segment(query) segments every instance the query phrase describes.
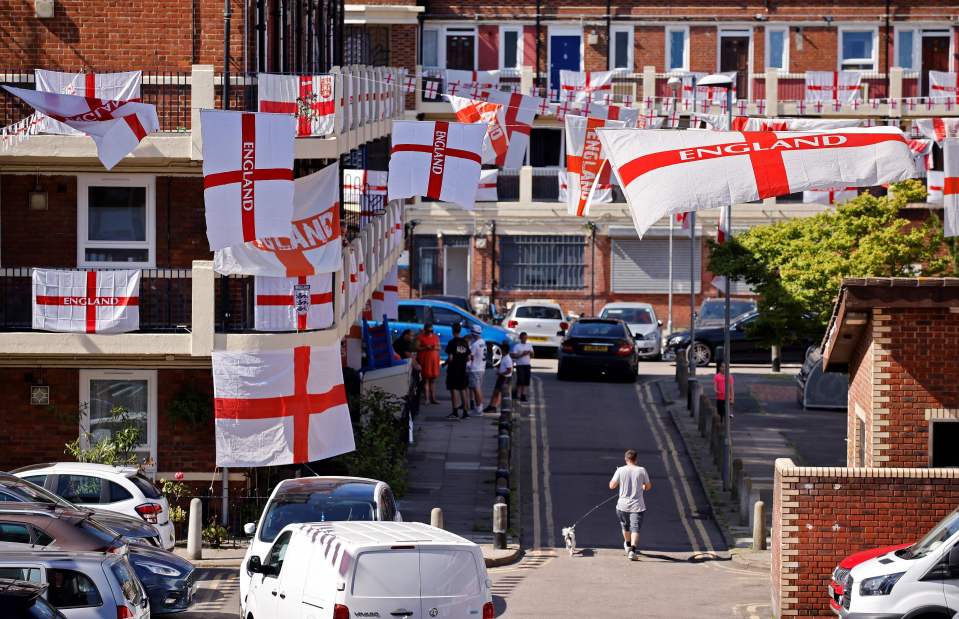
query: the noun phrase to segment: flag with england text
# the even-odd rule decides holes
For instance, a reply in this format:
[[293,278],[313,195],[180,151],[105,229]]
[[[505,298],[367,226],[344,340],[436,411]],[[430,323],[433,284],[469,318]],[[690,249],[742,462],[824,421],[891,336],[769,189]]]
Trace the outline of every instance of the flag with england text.
[[[103,73],[83,73],[54,71],[41,69],[34,69],[36,90],[40,92],[75,95],[90,99],[141,102],[142,72],[138,71]],[[45,117],[40,132],[65,135],[81,135],[80,131],[49,117]]]
[[139,298],[140,270],[71,271],[42,269],[32,269],[33,307],[32,327],[37,330],[61,332],[92,333],[122,333],[136,331],[139,327]]
[[565,119],[566,151],[566,168],[568,183],[567,200],[568,214],[583,217],[589,215],[589,204],[594,201],[594,193],[598,182],[608,183],[610,176],[607,160],[597,134],[597,129],[605,127],[621,129],[624,125],[623,121],[567,115]]
[[334,130],[335,111],[334,100],[334,77],[330,75],[283,75],[258,73],[258,112],[290,114],[296,118],[296,137],[323,136],[332,134]]
[[959,236],[959,138],[947,138],[944,142],[944,162],[943,195],[945,237],[951,237]]
[[457,120],[463,123],[480,123],[486,126],[487,130],[483,145],[482,158],[483,163],[490,163],[495,161],[499,158],[505,158],[508,151],[508,140],[505,128],[504,106],[499,104],[450,95],[446,95],[454,110]]
[[303,331],[329,328],[333,323],[333,306],[332,273],[323,273],[317,275],[293,277],[262,277],[258,276],[254,278],[254,329],[260,331]]

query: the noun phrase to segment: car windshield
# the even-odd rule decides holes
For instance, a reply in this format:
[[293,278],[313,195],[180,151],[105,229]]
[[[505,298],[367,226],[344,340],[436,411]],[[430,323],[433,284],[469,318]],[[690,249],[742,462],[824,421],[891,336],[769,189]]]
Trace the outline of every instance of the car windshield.
[[3,479],[1,486],[13,490],[17,493],[27,498],[32,502],[54,504],[73,509],[81,509],[72,503],[50,492],[43,488],[25,480],[19,479]]
[[292,523],[353,520],[370,521],[375,519],[375,507],[372,502],[356,498],[346,498],[335,496],[328,492],[310,492],[283,495],[270,503],[260,533],[260,541],[272,542],[280,531],[287,525]]
[[591,322],[578,322],[574,324],[569,333],[570,337],[625,337],[626,333],[623,325],[619,323]]
[[942,520],[925,535],[922,539],[912,546],[901,551],[899,556],[905,559],[918,559],[934,551],[959,531],[959,507]]
[[563,320],[562,312],[559,309],[551,307],[535,306],[525,306],[517,308],[515,318],[525,318],[545,320]]
[[[720,300],[712,302],[704,302],[700,310],[698,320],[723,320],[725,316],[725,303]],[[755,302],[743,300],[730,300],[730,314],[731,318],[735,318],[741,315],[749,312],[755,309]]]
[[604,310],[601,316],[603,318],[622,320],[629,324],[643,324],[645,325],[654,323],[652,312],[647,308],[635,308],[625,307],[623,308],[608,308]]

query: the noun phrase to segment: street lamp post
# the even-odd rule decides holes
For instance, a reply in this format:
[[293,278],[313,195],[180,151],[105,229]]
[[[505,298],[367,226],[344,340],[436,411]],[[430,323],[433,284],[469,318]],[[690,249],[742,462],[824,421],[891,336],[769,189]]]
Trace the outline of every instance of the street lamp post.
[[[674,217],[670,213],[669,220],[668,255],[669,257],[668,264],[668,306],[667,335],[671,334],[673,330],[673,241]],[[682,84],[682,80],[675,76],[671,76],[667,83],[673,95],[673,102],[674,110],[678,110],[678,99],[677,95]]]
[[[689,212],[690,240],[690,333],[689,346],[687,350],[687,356],[688,374],[690,378],[695,377],[697,365],[695,357],[695,337],[696,333],[695,326],[696,322],[695,293],[695,254],[696,210]],[[691,79],[692,91],[692,109],[695,114],[697,99],[697,80],[694,74]]]

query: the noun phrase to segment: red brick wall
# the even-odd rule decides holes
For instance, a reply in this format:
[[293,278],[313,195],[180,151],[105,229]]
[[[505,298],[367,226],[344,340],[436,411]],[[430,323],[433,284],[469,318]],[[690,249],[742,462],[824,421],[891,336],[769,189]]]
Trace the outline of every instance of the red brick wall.
[[[408,69],[411,75],[415,73],[415,69],[417,62],[417,50],[419,35],[418,25],[409,24],[407,25],[391,25],[390,30],[390,64],[395,67],[404,67]],[[406,94],[406,109],[415,109],[415,94]]]
[[[0,176],[0,257],[0,263],[5,267],[74,267],[77,263],[77,224],[76,220],[77,184],[75,176],[43,176],[7,174]],[[28,194],[38,182],[48,196],[48,211],[32,211],[28,209]]]
[[[874,359],[872,343],[872,324],[870,323],[863,335],[862,339],[849,364],[849,374],[850,378],[847,417],[847,466],[875,466],[871,459],[872,430],[871,423],[873,416],[873,363]],[[865,428],[865,462],[856,462],[859,447],[856,432],[856,423],[857,415],[860,410],[864,418]]]
[[193,260],[213,260],[207,239],[203,197],[203,185],[201,177],[156,177],[156,262],[159,267],[180,268],[190,268]]
[[215,468],[215,448],[214,425],[212,418],[204,423],[194,425],[181,421],[174,421],[167,413],[170,403],[183,391],[190,390],[212,398],[212,375],[210,370],[160,369],[158,373],[158,434],[157,455],[159,470],[170,471],[183,471],[211,473]]

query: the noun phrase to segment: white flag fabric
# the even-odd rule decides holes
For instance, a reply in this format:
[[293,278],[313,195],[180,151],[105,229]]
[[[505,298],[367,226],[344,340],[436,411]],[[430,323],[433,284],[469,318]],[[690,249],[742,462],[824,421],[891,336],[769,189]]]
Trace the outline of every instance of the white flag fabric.
[[804,97],[806,101],[838,101],[842,103],[850,103],[861,99],[861,73],[857,71],[805,71],[805,90]]
[[459,205],[467,209],[473,208],[481,170],[481,155],[487,129],[485,125],[456,123],[441,121],[394,121],[393,126],[391,155],[389,163],[388,196],[390,200],[422,196]]
[[926,170],[930,170],[933,166],[932,147],[935,142],[930,139],[917,139],[907,138],[907,143],[914,156],[914,161],[917,171],[920,175],[924,174]]
[[[724,86],[707,86],[697,85],[697,101],[707,101],[713,104],[722,105],[726,103],[726,94],[727,88]],[[737,71],[730,71],[732,72],[716,73],[730,79],[732,86],[732,102],[737,101],[737,92],[736,88],[737,78]]]
[[943,193],[945,237],[951,237],[959,236],[959,138],[947,138],[944,142],[944,168]]
[[498,201],[497,185],[498,177],[498,169],[484,169],[481,172],[476,199],[477,202],[494,202]]
[[598,118],[567,115],[565,119],[566,151],[566,162],[568,185],[567,200],[568,214],[583,217],[589,215],[589,206],[592,201],[597,182],[603,181],[608,185],[610,174],[606,158],[596,130],[603,127],[614,128],[624,128],[624,121],[608,120]]
[[562,203],[567,203],[569,199],[568,196],[568,175],[565,169],[560,169],[557,171],[558,191],[558,201]]
[[542,98],[496,90],[489,90],[480,94],[480,98],[503,106],[503,121],[505,126],[508,145],[508,150],[505,156],[498,156],[496,160],[497,167],[504,169],[517,169],[522,167],[529,145],[530,134],[533,122],[538,110],[544,101]]
[[216,451],[216,465],[222,467],[255,467],[305,463],[335,456],[356,449],[343,381],[339,342],[330,346],[303,346],[288,350],[252,352],[236,352],[216,351],[212,352]]
[[939,117],[935,118],[917,119],[913,121],[925,137],[933,140],[941,146],[943,142],[946,138],[950,138],[959,137],[959,118],[944,118]]
[[944,171],[930,170],[927,173],[927,203],[943,204],[944,200]]
[[695,99],[700,102],[704,100],[702,96],[706,93],[701,86],[695,91],[693,85],[694,77],[697,82],[707,75],[703,72],[685,72],[679,76],[681,80],[681,101],[691,103],[694,99],[695,92]]
[[38,330],[62,332],[92,333],[121,333],[135,331],[139,328],[139,292],[140,270],[74,271],[32,269],[33,305],[32,327]]
[[490,89],[498,87],[499,83],[499,71],[479,71],[457,70],[445,70],[445,93],[451,95],[459,95],[464,96],[468,95],[474,86],[484,89]]
[[214,267],[217,272],[225,275],[238,274],[281,277],[294,277],[333,272],[339,269],[342,263],[342,250],[341,243],[338,164],[334,163],[320,171],[294,181],[294,208],[292,216],[288,221],[292,231],[280,237],[265,238],[220,250],[215,253]]
[[333,323],[332,273],[324,273],[318,275],[294,277],[254,277],[255,329],[261,331],[299,331],[329,328]]
[[929,79],[929,96],[934,100],[957,99],[957,72],[930,71],[928,75]]
[[858,189],[854,187],[849,187],[845,188],[807,190],[803,192],[803,203],[814,203],[828,205],[834,205],[843,203],[858,196]]
[[335,117],[334,96],[334,77],[330,75],[282,75],[258,73],[258,112],[289,114],[296,118],[296,133],[297,137],[324,136],[333,134]]
[[[613,178],[611,174],[606,179],[606,173],[607,167],[599,180],[594,183],[593,193],[590,202],[592,204],[611,203],[613,195],[612,190],[612,182]],[[565,169],[557,169],[558,193],[558,202],[566,204],[569,200],[568,185],[568,175]]]
[[626,129],[597,129],[600,139],[627,198],[637,232],[641,237],[650,226],[667,214],[748,202],[813,189],[872,186],[904,180],[916,176],[911,152],[901,131],[892,127],[857,128],[821,133],[683,131]]
[[403,245],[404,238],[403,206],[401,202],[395,202],[391,204],[394,214],[394,228],[392,236],[392,248],[394,249]]
[[211,110],[200,110],[203,147],[204,198],[208,241],[213,251],[267,238],[290,237],[294,206],[293,159],[296,119],[291,115]]
[[160,129],[155,106],[138,102],[95,99],[74,95],[41,92],[4,86],[7,91],[25,101],[37,111],[92,138],[96,144],[98,156],[105,168],[110,169],[136,148],[145,136]]
[[357,302],[363,290],[368,283],[368,274],[366,273],[363,247],[361,239],[357,238],[351,244],[349,254],[348,276],[349,278],[348,298],[351,305]]
[[831,130],[861,126],[861,119],[800,118],[767,118],[738,116],[733,118],[733,130],[738,131],[810,131]]
[[392,269],[384,278],[379,288],[372,293],[371,302],[371,311],[372,319],[376,321],[381,321],[385,313],[388,320],[397,320],[398,316],[398,303],[399,299],[398,286],[398,267],[394,265]]
[[720,131],[729,131],[729,119],[728,114],[713,114],[696,112],[692,112],[691,115],[694,119],[702,123],[706,129]]
[[560,98],[564,100],[571,100],[577,103],[581,103],[592,100],[595,94],[612,93],[612,83],[613,71],[588,71],[582,72],[578,71],[560,70]]
[[608,120],[618,120],[623,122],[626,128],[636,128],[640,115],[638,109],[612,105],[607,106],[592,102],[586,102],[582,111],[584,116],[593,117]]
[[483,163],[489,163],[506,157],[508,150],[508,140],[505,128],[504,106],[499,104],[450,95],[446,95],[454,110],[457,120],[463,123],[480,123],[487,127],[487,130],[483,145],[482,158]]
[[[142,72],[138,71],[107,73],[85,73],[63,72],[40,69],[35,69],[35,83],[37,92],[74,95],[92,99],[119,101],[128,101],[141,102]],[[48,133],[66,135],[78,135],[82,132],[46,116],[40,131]]]

